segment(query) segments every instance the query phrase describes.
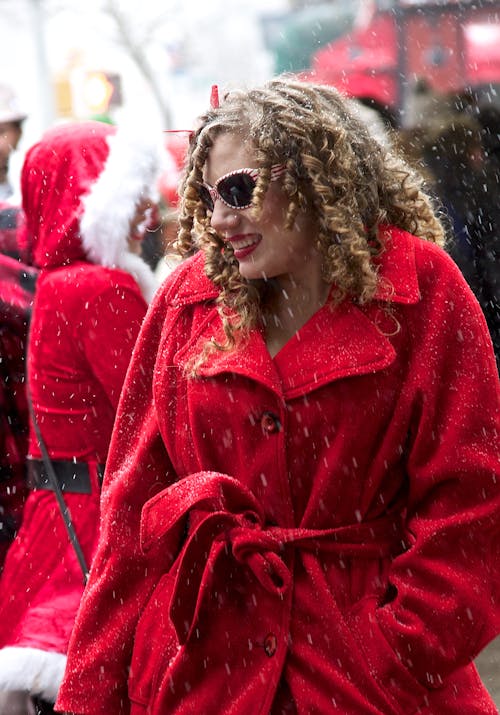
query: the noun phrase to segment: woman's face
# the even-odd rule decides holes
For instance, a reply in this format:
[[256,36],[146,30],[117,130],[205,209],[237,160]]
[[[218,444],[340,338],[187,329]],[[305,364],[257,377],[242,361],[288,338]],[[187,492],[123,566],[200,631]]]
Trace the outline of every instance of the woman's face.
[[[253,217],[251,208],[235,209],[228,206],[219,198],[215,199],[210,224],[222,238],[233,247],[235,257],[238,261],[240,274],[247,279],[274,278],[293,281],[298,284],[308,283],[312,277],[319,277],[321,273],[321,258],[315,246],[315,232],[312,219],[301,213],[290,231],[283,228],[289,201],[282,190],[282,179],[271,181],[264,200],[262,213],[258,221]],[[213,187],[221,176],[242,168],[256,168],[258,164],[253,147],[241,137],[231,134],[222,134],[215,141],[209,152],[204,171],[204,182]]]

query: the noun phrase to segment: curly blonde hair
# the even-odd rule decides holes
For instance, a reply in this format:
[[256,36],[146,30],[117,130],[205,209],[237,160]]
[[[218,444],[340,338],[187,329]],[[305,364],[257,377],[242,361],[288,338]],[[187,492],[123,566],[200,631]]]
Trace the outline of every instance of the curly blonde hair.
[[286,77],[278,77],[257,88],[227,93],[218,108],[212,109],[202,116],[191,142],[185,177],[181,186],[180,227],[177,247],[184,256],[199,248],[204,251],[206,275],[220,288],[219,305],[227,341],[217,348],[228,349],[234,346],[236,335],[243,335],[260,322],[262,305],[268,288],[265,281],[249,281],[242,278],[232,251],[210,225],[210,218],[200,200],[198,188],[203,179],[203,168],[211,147],[218,136],[227,133],[244,137],[252,143],[260,170],[253,198],[252,209],[256,218],[260,215],[270,179],[271,167],[276,164],[287,165],[280,184],[289,201],[284,229],[290,229],[299,213],[309,211],[316,217],[317,232],[314,239],[323,258],[323,279],[334,286],[333,301],[339,301],[348,297],[362,304],[373,298],[377,287],[377,271],[373,258],[383,250],[378,228],[380,224],[392,225],[440,245],[444,244],[444,229],[423,186],[423,178],[394,151],[378,142],[351,106],[352,102],[331,87],[302,82]]

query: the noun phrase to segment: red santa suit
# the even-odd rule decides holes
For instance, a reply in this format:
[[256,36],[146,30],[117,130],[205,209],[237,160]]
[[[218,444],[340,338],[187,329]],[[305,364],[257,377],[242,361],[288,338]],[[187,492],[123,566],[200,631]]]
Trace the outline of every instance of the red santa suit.
[[[53,128],[27,153],[22,172],[23,206],[34,249],[34,264],[39,267],[28,355],[28,373],[33,405],[45,444],[60,481],[75,530],[87,563],[91,562],[98,539],[100,480],[106,458],[119,395],[139,328],[157,283],[147,263],[129,250],[130,225],[140,201],[154,193],[160,155],[152,142],[145,143],[101,122],[77,122]],[[53,491],[49,489],[44,473],[40,447],[32,425],[29,444],[29,476],[33,489],[26,503],[22,527],[7,556],[0,589],[0,691],[23,690],[54,702],[64,669],[68,641],[83,589],[83,575],[67,534]]]

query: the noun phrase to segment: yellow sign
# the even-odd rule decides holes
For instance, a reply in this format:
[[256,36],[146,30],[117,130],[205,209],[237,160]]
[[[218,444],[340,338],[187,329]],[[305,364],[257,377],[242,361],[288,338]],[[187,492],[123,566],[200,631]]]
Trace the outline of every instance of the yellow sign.
[[96,113],[105,112],[109,107],[115,88],[105,72],[101,71],[93,71],[87,73],[85,77],[82,90],[83,94],[83,100],[90,111]]

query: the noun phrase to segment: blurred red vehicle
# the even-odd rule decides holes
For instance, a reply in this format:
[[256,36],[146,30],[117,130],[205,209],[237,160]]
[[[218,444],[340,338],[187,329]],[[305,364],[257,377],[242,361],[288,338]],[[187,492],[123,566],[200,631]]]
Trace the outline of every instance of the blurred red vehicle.
[[500,0],[469,1],[445,0],[369,0],[361,3],[353,30],[348,34],[324,47],[313,56],[311,70],[315,79],[333,85],[362,100],[366,100],[391,118],[395,124],[404,123],[411,88],[419,82],[438,94],[460,93],[472,90],[490,94],[490,101],[500,101]]

